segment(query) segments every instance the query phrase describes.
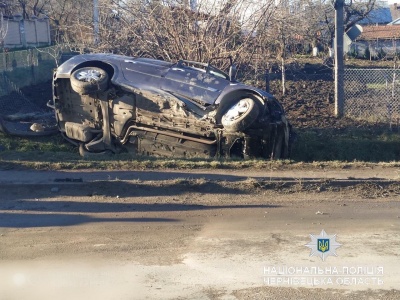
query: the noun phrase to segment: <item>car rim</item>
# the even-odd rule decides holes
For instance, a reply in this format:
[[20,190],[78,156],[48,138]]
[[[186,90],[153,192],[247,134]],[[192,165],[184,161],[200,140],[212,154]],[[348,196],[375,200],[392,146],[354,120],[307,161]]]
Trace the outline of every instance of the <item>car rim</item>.
[[250,106],[247,100],[242,99],[244,100],[241,100],[229,109],[227,113],[224,116],[224,118],[230,121],[231,121],[235,120],[239,118],[249,110]]
[[99,82],[102,76],[101,72],[100,72],[96,70],[84,70],[86,71],[82,71],[77,74],[77,78],[79,81],[90,82]]

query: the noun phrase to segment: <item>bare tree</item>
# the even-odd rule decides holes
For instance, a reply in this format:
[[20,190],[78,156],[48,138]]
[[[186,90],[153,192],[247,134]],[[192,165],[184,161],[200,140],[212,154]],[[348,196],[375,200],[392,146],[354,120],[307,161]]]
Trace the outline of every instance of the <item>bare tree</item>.
[[53,25],[54,31],[53,37],[57,43],[60,43],[66,45],[73,45],[73,46],[85,44],[92,38],[93,30],[92,14],[93,8],[92,1],[77,0],[73,1],[67,0],[51,0],[47,7],[51,13],[48,15]]
[[3,51],[6,36],[8,32],[8,22],[6,18],[4,16],[10,15],[13,10],[13,1],[7,0],[0,2],[0,46]]
[[3,16],[9,16],[13,14],[16,10],[17,6],[18,7],[17,3],[13,0],[1,0],[0,3],[0,9]]
[[[191,8],[187,1],[180,4],[175,1],[170,3],[163,1],[140,2],[132,1],[120,1],[108,2],[100,1],[100,16],[99,43],[94,47],[91,39],[79,39],[76,34],[75,40],[91,51],[111,52],[132,55],[145,56],[169,60],[186,59],[207,62],[213,57],[222,57],[233,56],[238,63],[242,61],[248,50],[247,45],[252,42],[254,33],[261,21],[271,15],[272,1],[265,0],[254,9],[254,4],[246,0],[204,0],[198,1],[195,9]],[[93,25],[90,10],[86,10],[86,15],[81,13],[76,21],[77,27],[82,32],[90,32]]]
[[376,0],[368,0],[364,1],[359,1],[361,2],[352,1],[347,5],[344,6],[344,17],[345,31],[349,29],[354,25],[360,21],[368,17],[373,10],[378,7],[378,4]]
[[[376,0],[355,1],[345,2],[344,11],[344,30],[345,32],[360,21],[368,18],[373,10],[379,8],[381,4]],[[335,0],[321,0],[318,6],[318,10],[314,10],[313,14],[317,15],[323,25],[322,29],[322,33],[326,36],[326,40],[332,41],[334,37],[335,28],[334,27],[334,6]]]
[[277,4],[274,14],[264,23],[260,25],[258,34],[257,35],[257,44],[260,45],[261,57],[267,60],[278,62],[280,66],[282,77],[282,94],[286,94],[286,87],[285,83],[286,79],[285,75],[286,61],[292,53],[298,53],[298,48],[299,44],[304,44],[307,32],[307,24],[304,19],[304,10],[293,4],[297,3],[283,1]]
[[18,5],[23,18],[28,20],[31,16],[35,16],[38,17],[45,14],[46,12],[46,7],[50,2],[50,0],[17,0]]
[[[94,44],[93,2],[85,0],[17,0],[28,3],[33,8],[35,3],[40,3],[43,11],[47,11],[55,30],[54,38],[60,43],[67,44],[82,52],[109,52],[137,56],[144,56],[168,60],[186,59],[207,62],[213,57],[233,57],[236,62],[256,69],[265,67],[267,61],[278,61],[283,71],[287,60],[294,53],[298,53],[303,45],[330,47],[333,36],[333,15],[334,11],[331,0],[283,0],[279,3],[275,0],[199,0],[195,2],[187,0],[99,0],[99,42]],[[352,3],[346,11],[347,28],[361,17],[368,15],[375,4],[375,0],[368,0],[364,3]]]

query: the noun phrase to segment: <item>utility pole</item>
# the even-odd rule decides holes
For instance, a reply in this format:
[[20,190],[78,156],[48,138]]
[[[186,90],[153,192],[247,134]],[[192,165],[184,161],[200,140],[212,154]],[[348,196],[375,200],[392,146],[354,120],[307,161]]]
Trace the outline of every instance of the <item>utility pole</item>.
[[344,29],[343,18],[343,14],[344,0],[336,0],[334,5],[335,11],[335,66],[335,117],[342,117],[344,110],[344,66],[343,55],[344,57],[343,49]]
[[99,13],[98,0],[93,0],[93,23],[94,27],[93,31],[94,37],[94,44],[97,45],[99,41]]

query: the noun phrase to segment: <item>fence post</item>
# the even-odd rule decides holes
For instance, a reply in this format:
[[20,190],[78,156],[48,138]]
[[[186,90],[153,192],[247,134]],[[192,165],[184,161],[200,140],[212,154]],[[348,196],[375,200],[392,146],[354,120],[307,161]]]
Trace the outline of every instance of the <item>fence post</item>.
[[268,62],[267,65],[267,66],[265,74],[265,88],[266,92],[270,93],[270,67]]
[[31,85],[32,85],[36,84],[36,80],[34,64],[34,54],[33,49],[28,49],[28,64],[30,68],[31,76]]
[[38,27],[38,18],[36,16],[32,16],[32,18],[34,22],[33,25],[34,23],[35,39],[35,45],[36,47],[40,46],[39,43]]
[[50,47],[51,43],[51,39],[50,28],[50,24],[49,17],[46,16],[42,19],[45,20],[47,27],[46,25],[47,35],[47,39],[48,43],[47,43]]
[[93,0],[93,22],[94,26],[93,30],[94,34],[94,45],[97,45],[99,41],[99,11],[98,0]]
[[344,110],[344,77],[343,46],[344,33],[343,16],[343,12],[344,0],[336,0],[335,3],[335,117],[342,117]]
[[18,20],[19,24],[19,28],[21,40],[22,47],[26,48],[27,44],[26,40],[25,25],[23,17],[21,15],[17,15],[13,17]]

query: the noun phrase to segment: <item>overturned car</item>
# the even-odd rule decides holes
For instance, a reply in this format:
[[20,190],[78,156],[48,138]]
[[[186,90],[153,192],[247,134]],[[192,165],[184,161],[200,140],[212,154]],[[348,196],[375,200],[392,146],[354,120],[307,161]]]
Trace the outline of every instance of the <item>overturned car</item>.
[[234,75],[236,72],[234,64],[230,63],[229,75],[210,64],[181,60],[175,63],[146,58],[130,57],[111,54],[85,54],[73,57],[58,67],[54,75],[53,86],[53,100],[47,105],[54,109],[59,130],[65,139],[78,146],[81,154],[130,151],[140,155],[174,156],[181,157],[231,157],[250,158],[254,157],[275,158],[283,158],[288,156],[290,151],[291,127],[285,116],[284,110],[277,100],[264,91],[237,82]]

